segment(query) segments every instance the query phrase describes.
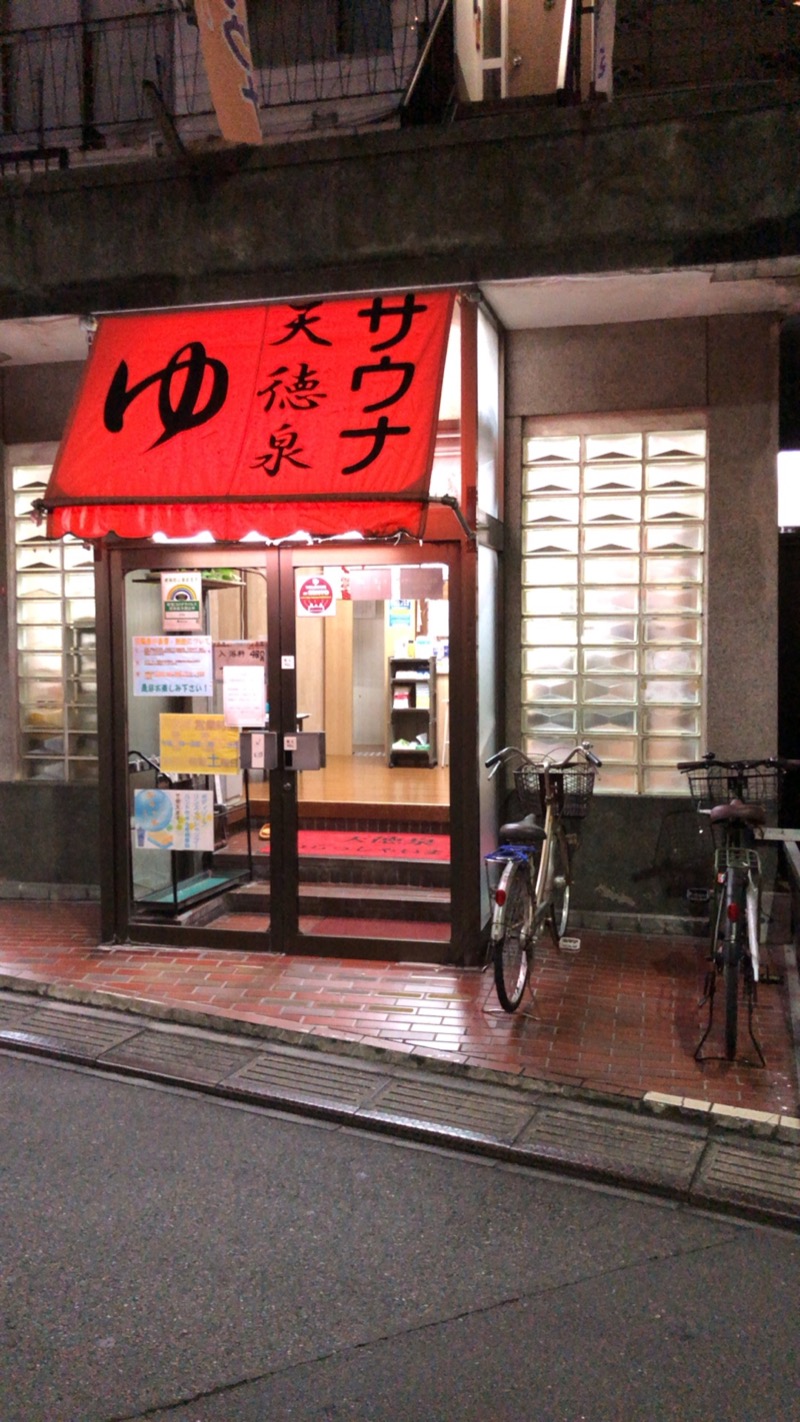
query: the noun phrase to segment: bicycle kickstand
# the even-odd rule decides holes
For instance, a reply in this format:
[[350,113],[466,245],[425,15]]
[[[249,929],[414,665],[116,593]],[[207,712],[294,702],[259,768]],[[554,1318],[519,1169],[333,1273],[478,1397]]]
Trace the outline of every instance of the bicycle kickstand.
[[755,1035],[753,1028],[753,1011],[756,1001],[757,988],[754,981],[752,993],[748,996],[748,1029],[750,1037],[756,1050],[762,1067],[766,1067],[766,1061],[759,1042]]
[[710,1033],[712,1025],[716,982],[716,969],[712,959],[712,964],[706,975],[704,986],[704,994],[697,1006],[702,1007],[707,1001],[709,1005],[708,1021],[706,1028],[694,1053],[694,1060],[702,1060],[700,1054],[703,1046]]

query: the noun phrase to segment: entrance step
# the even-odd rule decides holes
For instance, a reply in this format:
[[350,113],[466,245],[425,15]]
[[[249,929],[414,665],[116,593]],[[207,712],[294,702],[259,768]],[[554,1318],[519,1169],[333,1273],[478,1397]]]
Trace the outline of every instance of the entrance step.
[[[421,955],[426,962],[440,962],[438,954],[450,940],[450,924],[419,920],[360,918],[309,915],[301,917],[299,926],[300,934],[342,939],[342,954],[350,958],[374,959],[374,949],[370,946],[374,940],[390,940],[410,945],[401,955],[419,962]],[[210,926],[215,932],[230,933],[237,947],[252,946],[240,937],[243,933],[268,935],[270,927],[269,915],[224,913],[211,922]],[[437,953],[436,957],[429,956],[432,951]]]
[[[327,916],[352,919],[383,919],[435,923],[448,923],[450,915],[450,896],[447,888],[397,885],[359,885],[355,891],[353,885],[346,883],[323,883],[300,885],[300,915]],[[199,906],[196,912],[185,916],[181,922],[213,923],[222,915],[254,914],[268,915],[270,911],[270,891],[268,883],[255,881],[236,888],[212,903]]]
[[[321,857],[303,856],[300,861],[300,870],[304,883],[319,884],[333,883],[363,886],[408,886],[423,890],[433,887],[448,889],[450,884],[450,862],[415,859],[361,858],[353,856],[327,856]],[[242,868],[242,856],[219,851],[215,854],[214,863],[217,868],[232,871]],[[255,880],[262,883],[269,882],[270,856],[253,854],[253,872]]]

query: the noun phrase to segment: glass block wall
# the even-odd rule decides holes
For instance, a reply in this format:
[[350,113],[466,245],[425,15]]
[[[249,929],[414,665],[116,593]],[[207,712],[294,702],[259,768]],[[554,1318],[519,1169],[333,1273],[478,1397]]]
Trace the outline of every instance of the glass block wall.
[[685,793],[685,778],[676,772],[675,764],[702,753],[704,546],[707,470],[706,431],[698,428],[525,438],[523,452],[522,698],[524,746],[530,755],[544,754],[586,738],[605,762],[598,789],[621,793]]
[[14,547],[16,578],[17,667],[19,702],[20,775],[26,780],[84,781],[97,779],[97,685],[94,569],[92,551],[70,536],[50,542],[30,511],[33,499],[44,496],[50,472],[50,466],[17,466],[12,468]]

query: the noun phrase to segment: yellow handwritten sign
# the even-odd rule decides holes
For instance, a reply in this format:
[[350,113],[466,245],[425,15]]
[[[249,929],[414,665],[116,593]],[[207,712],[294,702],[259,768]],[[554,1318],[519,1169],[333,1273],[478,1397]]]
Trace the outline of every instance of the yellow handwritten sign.
[[225,726],[224,715],[182,714],[160,714],[160,763],[162,770],[171,774],[234,774],[240,769],[238,728]]

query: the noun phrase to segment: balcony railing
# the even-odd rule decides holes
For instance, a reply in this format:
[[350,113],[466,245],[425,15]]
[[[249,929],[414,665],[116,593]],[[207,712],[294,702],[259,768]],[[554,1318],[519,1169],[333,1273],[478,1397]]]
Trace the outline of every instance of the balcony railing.
[[[90,149],[141,138],[143,130],[154,130],[151,93],[155,90],[178,131],[193,137],[215,131],[212,103],[191,6],[175,0],[162,8],[120,17],[8,32],[0,36],[0,149],[63,146]],[[286,111],[306,106],[309,126],[337,122],[339,105],[352,110],[355,122],[369,122],[397,113],[439,0],[350,0],[334,6],[327,0],[282,0],[281,4],[251,8],[251,41],[265,138],[297,123],[297,118],[287,120]]]
[[670,91],[707,86],[734,85],[800,77],[800,10],[795,0],[618,0],[614,56],[614,95],[619,96]]
[[[30,156],[110,150],[147,144],[165,118],[180,141],[202,140],[218,132],[190,0],[166,0],[158,8],[125,16],[4,32],[0,37],[0,172],[18,171],[8,161],[20,152],[31,169]],[[351,131],[380,123],[441,121],[453,113],[456,34],[451,0],[250,0],[250,29],[264,139],[294,137],[329,126]],[[717,85],[800,78],[800,0],[618,0],[613,70],[615,97]],[[592,0],[569,0],[574,14],[565,97],[574,102],[588,95],[586,18],[593,10]],[[475,32],[471,29],[466,42],[475,56]]]

